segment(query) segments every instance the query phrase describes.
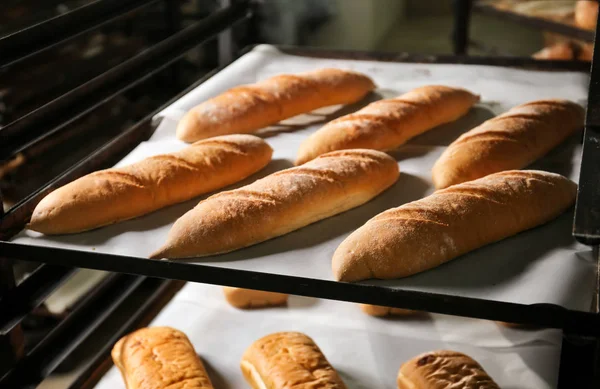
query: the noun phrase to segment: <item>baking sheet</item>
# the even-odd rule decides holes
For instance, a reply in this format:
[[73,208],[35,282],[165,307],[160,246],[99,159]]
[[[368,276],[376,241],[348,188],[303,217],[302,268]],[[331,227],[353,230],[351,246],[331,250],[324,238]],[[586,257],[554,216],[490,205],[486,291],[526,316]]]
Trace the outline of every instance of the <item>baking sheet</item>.
[[[381,88],[358,104],[348,107],[330,107],[283,122],[280,126],[264,129],[259,133],[275,150],[272,161],[267,168],[234,187],[240,186],[280,169],[291,167],[300,143],[326,121],[357,109],[375,99],[398,95],[418,86],[429,84],[441,84],[465,87],[482,95],[482,102],[466,116],[453,123],[439,127],[412,140],[392,154],[399,162],[401,176],[394,186],[368,204],[264,243],[229,254],[202,259],[198,263],[216,266],[321,279],[331,279],[331,258],[334,251],[347,235],[383,210],[421,198],[433,192],[430,176],[431,167],[446,146],[460,134],[515,105],[541,98],[566,98],[585,104],[588,76],[582,73],[529,71],[487,66],[473,66],[442,64],[409,64],[366,61],[317,59],[293,56],[281,53],[271,46],[259,46],[158,115],[164,119],[151,139],[143,143],[124,159],[120,165],[137,161],[147,156],[178,150],[186,145],[174,138],[176,121],[187,109],[235,85],[253,82],[284,72],[297,72],[326,66],[354,69],[369,74]],[[568,212],[551,223],[468,254],[437,268],[405,279],[389,281],[370,281],[366,283],[427,292],[433,292],[524,304],[551,303],[578,310],[589,311],[594,285],[594,264],[590,249],[575,242],[571,235],[572,212]],[[145,257],[162,245],[173,222],[205,196],[137,219],[85,233],[70,236],[46,237],[31,231],[22,231],[13,242]],[[564,174],[577,182],[580,162],[581,149],[578,134],[532,167]]]
[[[250,311],[242,311],[229,306],[225,301],[220,287],[188,283],[157,317],[151,325],[176,327],[186,333],[205,364],[216,389],[237,389],[250,387],[245,383],[239,368],[239,362],[245,349],[262,336],[278,331],[300,331],[312,337],[342,377],[349,389],[396,389],[395,379],[400,365],[415,356],[432,350],[447,349],[463,352],[476,359],[503,389],[548,389],[557,387],[561,334],[557,329],[536,331],[509,329],[489,321],[460,318],[442,315],[425,314],[411,318],[380,319],[365,315],[356,304],[291,296],[288,306]],[[97,384],[96,389],[125,389],[118,369],[113,367]]]

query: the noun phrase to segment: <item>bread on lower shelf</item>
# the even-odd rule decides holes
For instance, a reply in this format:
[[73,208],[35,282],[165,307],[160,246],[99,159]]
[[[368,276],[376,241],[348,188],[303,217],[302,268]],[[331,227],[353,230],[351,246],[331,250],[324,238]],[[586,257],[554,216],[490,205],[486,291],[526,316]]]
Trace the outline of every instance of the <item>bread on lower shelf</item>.
[[245,352],[241,361],[241,369],[245,378],[253,389],[286,389],[291,388],[306,389],[311,388],[334,389],[345,389],[346,386],[335,370],[327,360],[317,345],[310,337],[298,332],[280,332],[263,337],[252,344]]
[[114,346],[111,353],[114,364],[120,371],[125,382],[127,389],[159,389],[168,388],[203,389],[213,389],[212,384],[202,363],[186,335],[180,331],[169,327],[151,327],[141,329],[123,337]]
[[373,278],[388,279],[405,277],[431,269],[473,250],[543,224],[557,217],[574,204],[578,185],[561,175],[541,171],[513,170],[490,175],[480,179],[456,185],[440,190],[425,198],[380,213],[354,232],[342,242],[333,255],[332,267],[335,280],[351,282]]
[[264,291],[232,287],[223,287],[223,291],[226,299],[231,306],[242,309],[257,308],[282,305],[287,303],[288,295],[286,294]]
[[440,350],[421,354],[406,362],[400,368],[397,378],[398,389],[440,389],[445,388],[468,389],[501,389],[486,372],[480,364],[467,355],[458,352],[445,350]]
[[357,102],[376,87],[369,77],[355,71],[336,69],[320,69],[303,73],[279,75],[253,84],[235,87],[193,108],[182,118],[177,127],[177,137],[187,143],[219,135],[238,133],[249,133],[303,113],[307,113],[322,107]]
[[391,316],[411,316],[416,314],[417,312],[412,310],[390,307],[374,305],[366,304],[360,304],[360,308],[361,308],[363,312],[369,315],[378,317]]
[[175,153],[154,156],[130,165],[91,173],[55,190],[42,199],[33,212],[28,228],[46,234],[65,234],[85,231],[141,216],[167,206],[182,202],[237,182],[264,168],[270,162],[273,150],[264,140],[251,135],[229,135],[198,142]]
[[151,258],[174,258],[197,257],[229,252],[268,240],[361,205],[371,200],[396,182],[399,171],[397,162],[385,153],[373,150],[346,150],[326,154],[302,166],[279,171],[242,188],[216,194],[201,202],[193,209],[177,220],[169,233],[166,244],[153,254]]

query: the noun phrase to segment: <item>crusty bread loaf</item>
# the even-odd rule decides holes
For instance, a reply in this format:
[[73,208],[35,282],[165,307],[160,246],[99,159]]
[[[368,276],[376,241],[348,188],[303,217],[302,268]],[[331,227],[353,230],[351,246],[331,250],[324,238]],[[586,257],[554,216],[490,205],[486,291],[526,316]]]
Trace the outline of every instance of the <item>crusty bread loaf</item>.
[[180,331],[169,327],[152,327],[138,330],[120,339],[112,349],[112,358],[116,367],[120,370],[126,385],[127,389],[214,389],[203,365],[186,335]]
[[577,60],[582,61],[586,61],[591,62],[593,58],[594,44],[583,44],[579,45],[579,52],[577,56]]
[[422,354],[404,363],[400,368],[397,379],[398,389],[448,389],[452,388],[461,389],[501,389],[485,371],[481,365],[467,355],[453,351],[442,350]]
[[575,6],[575,24],[579,27],[585,29],[591,30],[595,30],[598,16],[599,3],[595,0],[578,0]]
[[366,304],[359,304],[363,312],[369,315],[378,317],[391,316],[406,316],[415,315],[416,311],[398,308],[389,307]]
[[268,306],[276,306],[286,304],[289,296],[286,294],[264,291],[232,287],[223,287],[224,294],[227,301],[234,307],[242,309],[267,307]]
[[396,98],[377,101],[356,112],[337,119],[330,122],[307,138],[300,147],[296,162],[298,166],[322,154],[336,150],[361,148],[385,151],[395,149],[410,139],[439,125],[454,121],[467,113],[473,105],[479,101],[479,97],[464,89],[433,85],[416,88]]
[[271,158],[272,150],[268,144],[259,138],[251,135],[230,135],[198,142],[176,153],[154,156],[131,165],[95,172],[80,178],[52,192],[39,203],[34,211],[28,228],[46,234],[61,234],[81,232],[143,215],[169,205],[181,202],[237,182],[260,170],[268,164]]
[[332,264],[334,276],[339,281],[357,281],[371,278],[388,279],[404,277],[430,269],[475,249],[545,223],[555,218],[571,206],[576,198],[577,184],[558,174],[532,170],[527,171],[509,171],[493,174],[486,177],[440,190],[425,198],[385,211],[374,217],[344,240],[334,253]]
[[376,87],[369,77],[357,72],[338,69],[321,69],[304,73],[280,75],[254,84],[236,87],[193,108],[179,122],[176,134],[179,139],[190,142],[219,135],[238,133],[250,133],[288,118],[326,106],[355,103]]
[[553,45],[546,47],[532,55],[532,58],[543,60],[573,60],[575,55],[575,50],[570,42],[560,42]]
[[517,106],[501,115],[487,121],[462,135],[447,148],[436,162],[432,170],[433,183],[438,189],[479,178],[500,171],[523,168],[544,155],[563,141],[577,130],[583,127],[584,111],[578,104],[565,100],[540,100]]
[[307,389],[311,388],[328,389],[346,389],[345,384],[312,339],[304,334],[296,332],[281,332],[266,336],[253,343],[245,352],[241,361],[241,369],[245,378],[253,389]]
[[228,252],[264,241],[290,232],[320,220],[337,214],[366,203],[393,184],[397,179],[399,174],[397,162],[384,153],[373,150],[347,150],[326,154],[306,165],[277,172],[242,188],[213,195],[177,220],[169,233],[166,244],[154,254],[151,258],[173,258],[196,257]]

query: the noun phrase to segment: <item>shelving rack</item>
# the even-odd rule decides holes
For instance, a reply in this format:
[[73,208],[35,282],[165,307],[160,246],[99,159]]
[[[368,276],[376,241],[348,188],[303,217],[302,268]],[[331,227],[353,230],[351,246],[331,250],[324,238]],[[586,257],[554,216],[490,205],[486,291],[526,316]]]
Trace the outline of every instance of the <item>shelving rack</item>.
[[[595,307],[589,312],[572,311],[549,305],[523,305],[357,284],[352,284],[190,264],[61,249],[18,245],[7,241],[23,228],[36,204],[50,191],[87,173],[110,166],[152,133],[154,113],[129,128],[9,210],[0,214],[0,356],[0,387],[33,387],[51,372],[117,308],[126,297],[139,290],[146,290],[148,297],[113,334],[106,344],[90,361],[72,387],[86,387],[93,384],[107,362],[108,353],[115,340],[141,323],[146,323],[177,288],[170,279],[275,291],[293,294],[389,306],[563,329],[564,334],[559,381],[559,388],[593,387],[599,383],[600,340],[600,319],[597,289]],[[174,34],[160,43],[67,93],[0,130],[0,159],[6,159],[36,140],[52,136],[58,128],[138,83],[145,77],[173,62],[191,48],[224,31],[236,23],[252,17],[252,2],[235,1],[212,15]],[[23,355],[20,324],[27,313],[40,304],[74,272],[77,267],[112,271],[112,275],[79,303],[70,314],[27,355]],[[597,80],[600,74],[593,66],[586,130],[580,192],[578,198],[574,233],[585,244],[600,245],[600,195],[596,178],[600,164],[599,136],[600,124],[600,91]],[[539,69],[586,70],[586,64],[541,61],[525,58],[503,58],[444,56],[413,56],[408,54],[351,52],[285,47],[279,49],[298,55],[332,58],[347,58],[399,62],[479,64]],[[0,58],[10,58],[1,67],[44,49],[44,45],[36,41],[46,29],[57,29],[57,36],[67,40],[79,31],[66,14],[53,24],[24,30],[0,40]],[[14,278],[12,266],[15,259],[42,263],[29,278],[17,285]],[[81,29],[100,24],[107,14],[116,17],[130,8],[125,7],[99,14],[96,23],[89,21]],[[165,107],[212,76],[218,69],[192,85],[177,97],[166,103]],[[18,46],[18,54],[11,53]],[[122,6],[127,2],[115,2]]]

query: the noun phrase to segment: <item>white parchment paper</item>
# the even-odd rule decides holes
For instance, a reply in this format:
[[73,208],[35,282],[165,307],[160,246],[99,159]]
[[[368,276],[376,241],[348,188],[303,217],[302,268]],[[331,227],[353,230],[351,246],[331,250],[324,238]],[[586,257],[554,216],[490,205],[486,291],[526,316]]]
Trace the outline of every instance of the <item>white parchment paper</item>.
[[[252,82],[285,72],[295,72],[324,67],[338,67],[358,70],[371,76],[379,86],[376,92],[357,105],[342,107],[331,107],[286,121],[278,126],[265,129],[259,133],[275,150],[273,160],[267,168],[234,187],[246,184],[275,171],[291,167],[300,143],[328,120],[353,111],[378,98],[396,96],[418,86],[430,84],[442,84],[464,87],[482,95],[482,102],[467,115],[453,123],[439,127],[414,139],[393,153],[399,163],[401,176],[394,186],[368,204],[264,243],[229,254],[203,259],[199,263],[216,266],[321,279],[331,279],[331,255],[345,237],[372,217],[386,209],[419,199],[433,191],[430,175],[430,169],[445,147],[460,134],[484,121],[518,104],[541,98],[566,98],[585,104],[588,78],[584,73],[529,71],[486,66],[407,64],[366,61],[315,59],[284,54],[269,46],[259,46],[158,115],[164,119],[151,139],[134,150],[120,164],[131,163],[152,155],[178,150],[186,145],[175,139],[175,126],[179,117],[189,108],[235,85]],[[367,283],[407,289],[527,304],[550,303],[578,310],[589,310],[594,280],[593,260],[589,249],[576,243],[571,236],[573,212],[569,212],[549,224],[472,252],[435,269],[405,279],[390,281],[371,281]],[[85,233],[70,236],[48,237],[29,231],[24,231],[14,238],[14,242],[145,257],[162,245],[173,222],[199,202],[204,196],[133,220]],[[580,160],[579,134],[531,167],[562,173],[577,182]]]
[[[341,376],[349,389],[395,389],[397,372],[402,363],[421,353],[441,349],[448,349],[463,352],[476,359],[503,389],[550,389],[556,387],[560,353],[561,333],[557,330],[528,331],[505,328],[493,322],[440,315],[425,314],[411,318],[380,319],[365,315],[356,304],[291,296],[288,306],[243,312],[226,304],[220,287],[188,283],[154,320],[152,326],[172,326],[187,334],[204,363],[216,389],[235,389],[248,388],[239,369],[239,362],[246,348],[263,336],[280,331],[300,331],[312,337]],[[97,389],[125,389],[119,370],[113,367],[97,385]]]

